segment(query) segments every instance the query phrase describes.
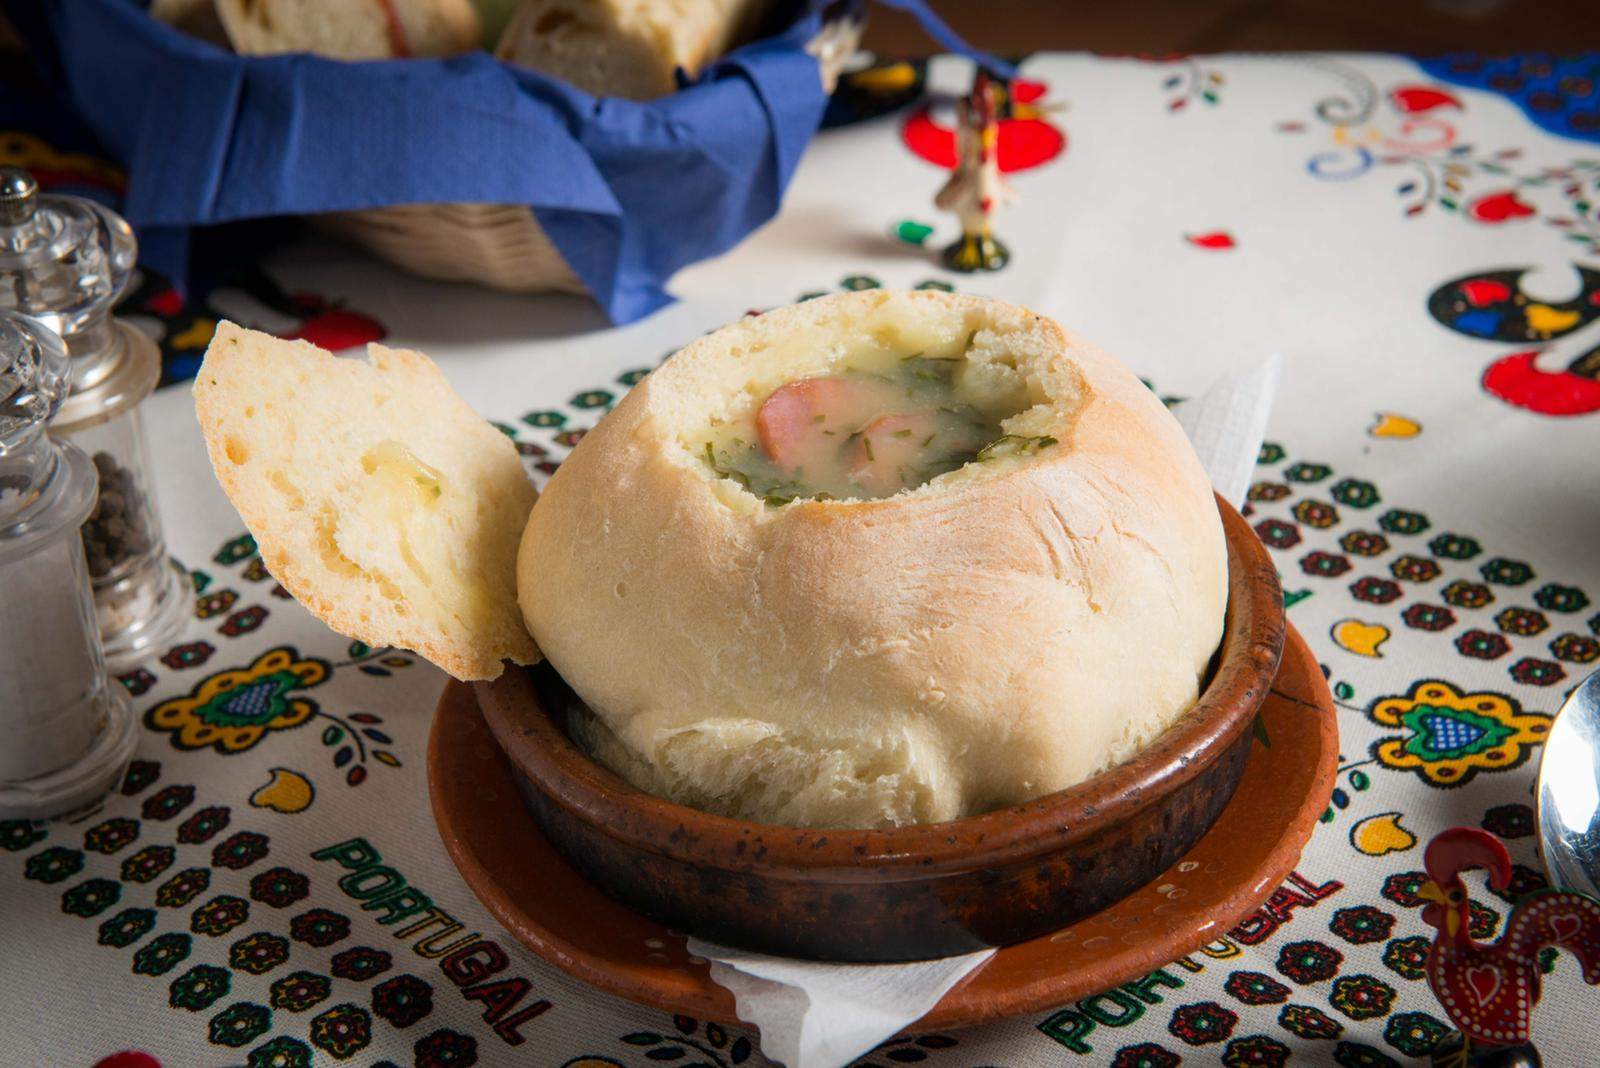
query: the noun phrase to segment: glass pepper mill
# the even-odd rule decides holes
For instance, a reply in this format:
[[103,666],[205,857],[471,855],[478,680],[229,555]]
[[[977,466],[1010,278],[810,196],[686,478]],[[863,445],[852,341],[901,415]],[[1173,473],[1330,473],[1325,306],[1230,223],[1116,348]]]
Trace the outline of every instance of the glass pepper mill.
[[67,438],[90,455],[98,474],[100,492],[83,529],[83,541],[106,658],[116,667],[162,648],[184,624],[192,601],[187,575],[167,554],[150,481],[139,404],[155,389],[160,373],[159,351],[151,339],[111,315],[112,307],[131,280],[138,248],[131,228],[113,212],[81,197],[41,195],[32,176],[18,168],[0,168],[0,308],[31,314],[62,337],[70,355],[70,392],[51,425],[51,434]]
[[137,740],[127,692],[106,674],[80,527],[96,504],[96,468],[83,450],[46,434],[46,425],[67,397],[71,363],[61,339],[39,321],[0,310],[0,819],[41,819],[83,808],[117,785]]

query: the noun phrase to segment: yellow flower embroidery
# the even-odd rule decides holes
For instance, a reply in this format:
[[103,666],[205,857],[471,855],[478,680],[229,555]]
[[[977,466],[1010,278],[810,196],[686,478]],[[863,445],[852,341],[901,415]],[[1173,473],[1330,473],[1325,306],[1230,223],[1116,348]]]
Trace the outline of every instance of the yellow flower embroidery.
[[286,645],[266,652],[247,668],[226,670],[206,678],[189,696],[170,699],[150,710],[144,719],[148,728],[173,733],[172,742],[179,749],[192,750],[210,746],[223,753],[239,752],[251,748],[269,731],[289,729],[303,724],[317,712],[316,703],[293,693],[324,682],[331,670],[327,662],[316,658],[298,659],[296,649]]
[[1552,717],[1541,713],[1523,712],[1516,701],[1502,694],[1488,692],[1463,694],[1444,681],[1425,680],[1415,683],[1408,695],[1380,699],[1367,711],[1370,718],[1381,725],[1406,729],[1405,735],[1382,738],[1372,747],[1373,756],[1385,766],[1400,770],[1413,770],[1434,786],[1453,787],[1469,781],[1478,771],[1500,771],[1518,767],[1528,759],[1533,747],[1545,741]]

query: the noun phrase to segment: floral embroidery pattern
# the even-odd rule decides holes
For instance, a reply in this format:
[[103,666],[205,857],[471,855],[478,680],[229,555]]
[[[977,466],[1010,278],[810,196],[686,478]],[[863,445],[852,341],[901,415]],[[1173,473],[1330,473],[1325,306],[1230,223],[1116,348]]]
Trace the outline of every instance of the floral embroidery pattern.
[[312,1068],[312,1053],[310,1047],[298,1039],[287,1036],[279,1036],[253,1049],[248,1056],[246,1068]]
[[189,956],[192,946],[192,936],[182,933],[169,933],[160,936],[141,947],[134,955],[132,969],[133,973],[154,976],[165,974]]
[[265,932],[258,932],[233,943],[229,952],[229,963],[232,968],[254,975],[265,974],[288,960],[290,952],[289,942],[280,936]]
[[231,818],[230,810],[225,806],[210,806],[197,811],[187,819],[178,828],[177,837],[180,842],[187,844],[203,844],[227,827]]
[[226,670],[204,679],[189,696],[167,700],[151,709],[144,718],[150,729],[172,733],[172,745],[184,751],[212,747],[220,753],[241,752],[257,744],[267,732],[298,727],[316,714],[316,704],[297,693],[326,681],[331,669],[326,661],[315,658],[300,659],[293,646],[281,646],[264,653],[246,668]]
[[1382,958],[1383,964],[1404,978],[1412,980],[1420,980],[1425,976],[1426,963],[1431,945],[1428,939],[1422,936],[1413,936],[1404,938],[1393,939],[1386,944]]
[[271,1026],[271,1011],[264,1006],[248,1002],[238,1002],[211,1018],[208,1031],[209,1040],[214,1044],[238,1048],[248,1044],[263,1035]]
[[122,893],[120,883],[109,880],[96,878],[88,880],[66,891],[62,898],[62,912],[86,918],[96,916],[118,902]]
[[227,970],[211,965],[198,965],[171,982],[169,989],[169,1004],[174,1008],[195,1012],[207,1009],[231,991],[231,975]]
[[160,907],[175,908],[183,907],[208,888],[210,883],[210,871],[204,868],[192,868],[181,871],[156,890],[156,902]]
[[1343,1032],[1343,1025],[1318,1009],[1304,1005],[1286,1005],[1280,1013],[1279,1022],[1285,1029],[1302,1038],[1329,1040],[1338,1038]]
[[174,849],[168,846],[152,845],[144,848],[123,860],[120,871],[123,881],[143,884],[154,880],[170,867],[174,861],[176,854]]
[[270,988],[270,1002],[273,1008],[284,1009],[293,1012],[302,1012],[326,999],[331,994],[331,982],[327,977],[304,971],[296,971],[275,981]]
[[1396,919],[1393,915],[1371,906],[1354,906],[1338,910],[1330,923],[1330,930],[1340,938],[1353,944],[1363,944],[1386,940],[1393,928]]
[[275,908],[285,908],[309,896],[309,879],[303,874],[284,867],[277,867],[257,873],[250,881],[250,898]]
[[85,831],[84,848],[90,851],[108,855],[116,853],[134,841],[139,835],[139,823],[135,820],[124,818],[115,818],[103,822]]
[[1262,973],[1250,971],[1236,971],[1231,974],[1224,984],[1225,991],[1247,1005],[1260,1005],[1281,1003],[1287,1000],[1292,992],[1289,987]]
[[350,921],[345,917],[326,909],[316,908],[295,917],[291,920],[290,933],[294,940],[318,948],[329,946],[348,936],[350,932]]
[[1480,771],[1500,771],[1520,766],[1548,733],[1551,717],[1540,713],[1524,713],[1514,699],[1497,693],[1462,693],[1450,684],[1435,679],[1417,682],[1406,696],[1379,699],[1368,710],[1369,719],[1383,726],[1405,729],[1404,735],[1384,737],[1372,745],[1372,755],[1386,768],[1414,771],[1433,786],[1454,787],[1469,781]]
[[334,976],[356,982],[362,982],[375,977],[389,970],[392,965],[392,958],[388,952],[359,945],[333,955],[331,963],[331,971]]
[[1422,1057],[1429,1053],[1450,1033],[1451,1029],[1447,1024],[1423,1012],[1397,1013],[1389,1019],[1384,1029],[1384,1041],[1409,1057]]
[[157,917],[153,910],[142,908],[129,908],[123,910],[100,924],[97,941],[101,945],[117,948],[124,948],[138,941],[154,927]]
[[1174,1013],[1168,1025],[1168,1031],[1188,1044],[1197,1046],[1226,1040],[1231,1034],[1238,1021],[1238,1015],[1214,1002],[1202,1002],[1180,1007]]
[[24,878],[50,884],[60,882],[80,872],[84,865],[84,855],[80,851],[58,846],[54,846],[33,855],[27,859],[24,869]]
[[373,989],[372,1000],[373,1012],[396,1028],[405,1028],[419,1021],[430,1013],[433,1007],[431,985],[409,974],[396,976],[383,982]]
[[1354,1020],[1364,1020],[1386,1015],[1391,1009],[1396,993],[1393,987],[1369,975],[1351,975],[1336,979],[1329,999],[1334,1007]]
[[1323,943],[1315,941],[1299,941],[1286,944],[1280,950],[1277,967],[1280,972],[1298,984],[1305,985],[1327,979],[1336,975],[1344,956],[1337,950]]
[[340,1060],[347,1059],[371,1043],[371,1017],[365,1010],[353,1004],[346,1003],[335,1006],[311,1020],[310,1035],[312,1044]]
[[191,918],[190,929],[197,934],[218,937],[238,927],[248,919],[250,905],[244,899],[229,895],[219,895],[196,909]]
[[416,1068],[457,1068],[477,1063],[477,1044],[474,1038],[446,1028],[441,1028],[420,1039],[414,1046]]

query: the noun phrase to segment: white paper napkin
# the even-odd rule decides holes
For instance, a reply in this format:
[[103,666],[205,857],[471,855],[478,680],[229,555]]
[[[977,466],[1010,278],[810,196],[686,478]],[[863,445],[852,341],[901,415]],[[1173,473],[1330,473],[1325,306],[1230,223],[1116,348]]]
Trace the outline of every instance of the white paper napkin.
[[1238,509],[1244,501],[1263,438],[1281,372],[1281,356],[1272,354],[1256,367],[1221,378],[1203,392],[1176,405],[1173,413],[1187,434],[1216,490],[1232,505]]
[[[790,1068],[840,1068],[916,1022],[950,990],[994,955],[994,950],[907,964],[831,964],[768,956],[710,944],[691,937],[688,950],[711,961],[711,977],[734,995],[739,1018],[759,1028],[763,1055]],[[1243,501],[1262,441],[1280,373],[1281,359],[1274,354],[1254,368],[1225,377],[1173,409],[1219,493],[1237,508]]]

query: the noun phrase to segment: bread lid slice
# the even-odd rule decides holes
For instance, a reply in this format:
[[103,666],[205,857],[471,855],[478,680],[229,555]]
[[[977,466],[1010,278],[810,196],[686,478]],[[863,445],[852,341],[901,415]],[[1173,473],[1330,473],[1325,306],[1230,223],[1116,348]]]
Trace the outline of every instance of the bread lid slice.
[[365,358],[340,358],[308,342],[284,340],[223,321],[209,346],[194,387],[196,410],[214,472],[254,537],[267,569],[301,603],[332,629],[370,645],[407,647],[461,680],[496,678],[505,659],[524,664],[538,660],[538,650],[525,628],[516,600],[516,561],[519,541],[536,494],[511,441],[474,412],[452,389],[438,368],[422,353],[370,344]]

